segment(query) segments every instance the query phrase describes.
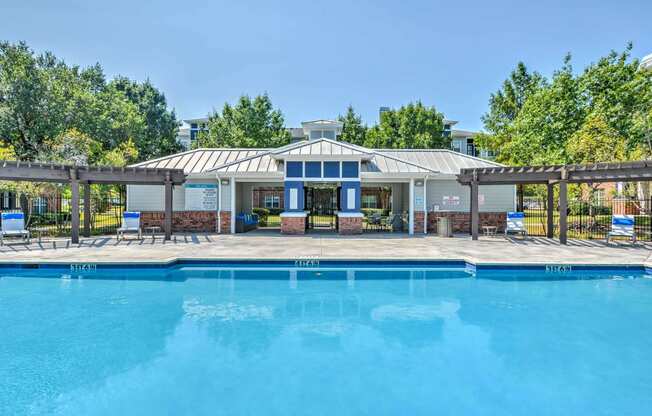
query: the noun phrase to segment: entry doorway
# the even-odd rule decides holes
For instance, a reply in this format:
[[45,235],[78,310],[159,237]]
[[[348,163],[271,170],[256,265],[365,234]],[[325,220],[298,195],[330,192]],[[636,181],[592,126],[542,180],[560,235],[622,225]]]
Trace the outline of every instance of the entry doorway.
[[339,207],[339,187],[336,185],[325,184],[323,185],[316,185],[305,188],[305,208],[308,212],[307,223],[307,228],[310,230],[333,231],[337,230],[337,219],[336,212]]

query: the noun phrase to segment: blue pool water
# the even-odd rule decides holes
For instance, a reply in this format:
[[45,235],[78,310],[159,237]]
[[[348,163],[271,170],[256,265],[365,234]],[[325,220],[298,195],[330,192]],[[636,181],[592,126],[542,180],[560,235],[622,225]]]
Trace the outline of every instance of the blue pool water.
[[652,403],[652,280],[640,271],[589,271],[565,273],[481,271],[474,277],[462,268],[431,270],[401,268],[394,270],[353,269],[310,270],[177,267],[170,269],[130,271],[120,269],[73,275],[63,270],[0,270],[0,415],[46,414],[65,415],[364,415],[649,415]]

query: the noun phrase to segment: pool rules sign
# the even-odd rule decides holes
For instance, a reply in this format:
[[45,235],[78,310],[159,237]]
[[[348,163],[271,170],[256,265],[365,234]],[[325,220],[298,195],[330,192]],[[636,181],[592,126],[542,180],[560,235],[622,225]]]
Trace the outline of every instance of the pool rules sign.
[[213,211],[217,210],[217,184],[185,184],[185,211]]

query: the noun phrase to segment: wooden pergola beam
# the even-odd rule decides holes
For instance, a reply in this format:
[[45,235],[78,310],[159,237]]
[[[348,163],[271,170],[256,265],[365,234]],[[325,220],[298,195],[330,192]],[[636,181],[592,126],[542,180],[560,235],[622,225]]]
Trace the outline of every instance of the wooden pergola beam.
[[567,244],[567,185],[571,183],[628,182],[652,181],[652,161],[643,160],[630,162],[600,163],[581,165],[561,165],[481,168],[463,169],[457,177],[459,184],[471,186],[471,232],[473,239],[477,239],[479,223],[478,215],[478,185],[509,185],[542,184],[547,185],[548,197],[547,222],[547,236],[553,238],[554,224],[553,203],[554,184],[559,184],[559,239],[562,244]]
[[172,230],[172,194],[173,186],[184,184],[186,177],[182,169],[164,169],[140,167],[114,167],[110,166],[80,167],[60,164],[23,162],[19,161],[0,161],[0,180],[66,183],[70,184],[72,193],[71,210],[71,240],[73,244],[79,243],[80,214],[79,209],[79,187],[82,182],[84,189],[84,236],[90,236],[90,184],[148,185],[163,185],[165,189],[165,239],[170,241]]

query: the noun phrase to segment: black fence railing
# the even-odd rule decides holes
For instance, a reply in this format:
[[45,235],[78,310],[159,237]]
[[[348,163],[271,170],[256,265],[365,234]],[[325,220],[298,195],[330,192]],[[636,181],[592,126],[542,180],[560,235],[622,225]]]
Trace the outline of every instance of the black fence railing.
[[[26,227],[33,236],[71,236],[71,198],[66,195],[57,193],[44,195],[15,195],[15,203],[8,207],[3,207],[3,212],[24,212],[26,220]],[[89,199],[91,204],[90,213],[90,231],[92,235],[112,234],[121,226],[122,215],[126,208],[126,201],[124,189],[99,196],[93,196]],[[84,232],[85,210],[83,198],[80,198],[80,231]]]
[[[647,241],[652,241],[652,199],[643,200],[639,199],[605,199],[593,201],[573,200],[568,201],[567,222],[567,238],[586,239],[606,239],[607,235],[611,229],[613,215],[633,215],[635,220],[635,232],[638,240]],[[547,208],[545,200],[531,198],[527,198],[524,205],[525,218],[524,222],[530,236],[547,236]],[[557,207],[555,205],[553,218],[555,236],[559,236],[559,217]]]

